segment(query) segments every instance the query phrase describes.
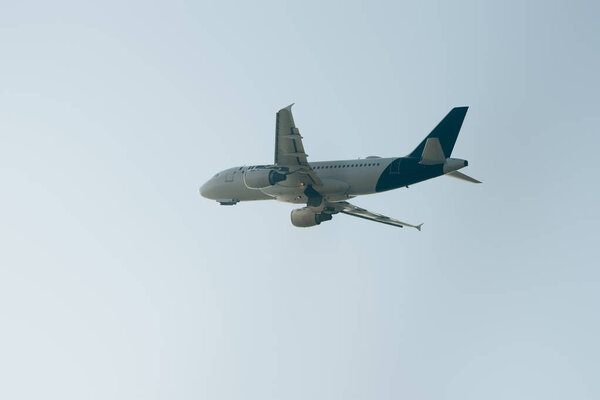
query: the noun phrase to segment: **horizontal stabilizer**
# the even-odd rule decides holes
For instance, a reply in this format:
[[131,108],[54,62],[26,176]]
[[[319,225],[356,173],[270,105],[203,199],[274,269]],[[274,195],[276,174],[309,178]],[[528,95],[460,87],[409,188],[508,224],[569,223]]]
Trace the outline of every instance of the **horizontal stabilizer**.
[[474,183],[483,183],[469,176],[458,171],[453,171],[446,174],[444,175],[448,176],[463,180]]
[[421,159],[419,163],[423,165],[430,165],[443,164],[446,159],[442,147],[438,138],[428,138],[426,140]]

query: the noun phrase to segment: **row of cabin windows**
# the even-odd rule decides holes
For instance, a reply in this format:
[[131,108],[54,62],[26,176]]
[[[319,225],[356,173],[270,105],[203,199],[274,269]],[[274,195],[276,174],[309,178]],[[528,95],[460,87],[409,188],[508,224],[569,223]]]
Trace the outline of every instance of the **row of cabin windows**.
[[316,169],[322,169],[337,168],[341,168],[360,167],[365,167],[378,166],[381,164],[379,163],[368,163],[366,164],[354,164],[342,165],[322,166],[317,166],[313,168]]

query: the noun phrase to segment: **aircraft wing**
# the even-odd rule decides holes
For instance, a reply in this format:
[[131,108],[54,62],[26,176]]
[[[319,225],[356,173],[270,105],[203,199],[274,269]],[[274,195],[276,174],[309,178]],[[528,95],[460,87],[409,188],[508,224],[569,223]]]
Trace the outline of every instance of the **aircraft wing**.
[[322,182],[307,162],[308,155],[305,153],[302,141],[302,137],[299,132],[298,128],[296,128],[291,110],[293,104],[278,111],[276,115],[276,123],[275,146],[274,163],[276,166],[286,168],[290,170],[290,174],[296,175],[302,183],[309,184],[322,185]]
[[398,227],[411,227],[419,230],[420,231],[423,224],[415,225],[410,224],[388,217],[384,215],[372,212],[344,201],[345,202],[328,203],[328,207],[334,208],[333,214],[338,212],[373,221]]

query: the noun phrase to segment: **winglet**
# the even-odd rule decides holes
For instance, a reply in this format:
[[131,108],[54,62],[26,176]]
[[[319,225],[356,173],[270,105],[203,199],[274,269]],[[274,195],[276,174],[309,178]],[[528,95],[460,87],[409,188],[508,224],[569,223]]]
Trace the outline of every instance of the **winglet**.
[[291,110],[292,106],[296,103],[293,103],[288,106],[283,109],[290,111],[291,113]]
[[417,225],[416,228],[418,231],[421,231],[421,228],[423,224],[422,222],[421,224]]

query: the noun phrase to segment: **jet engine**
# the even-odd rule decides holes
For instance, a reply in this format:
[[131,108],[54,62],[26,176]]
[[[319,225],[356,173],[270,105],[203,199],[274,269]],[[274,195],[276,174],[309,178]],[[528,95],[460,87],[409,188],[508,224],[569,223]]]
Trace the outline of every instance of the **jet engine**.
[[291,221],[294,226],[299,227],[309,227],[318,225],[322,222],[327,221],[332,219],[332,215],[327,213],[320,213],[316,212],[308,207],[294,210],[291,213]]
[[268,187],[274,185],[279,182],[286,180],[287,176],[278,172],[273,170],[261,169],[253,170],[244,172],[244,183],[248,188],[253,189],[260,189]]

